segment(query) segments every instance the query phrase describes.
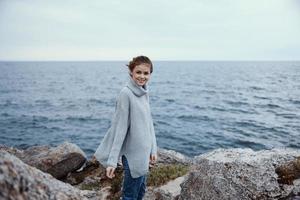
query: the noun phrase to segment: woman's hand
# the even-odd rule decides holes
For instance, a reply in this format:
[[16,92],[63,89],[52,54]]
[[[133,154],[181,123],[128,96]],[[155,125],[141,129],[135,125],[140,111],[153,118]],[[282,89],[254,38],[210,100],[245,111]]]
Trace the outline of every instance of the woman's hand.
[[157,159],[157,155],[155,154],[151,154],[150,157],[150,162],[151,164],[155,164]]
[[115,177],[115,172],[114,174],[115,168],[113,167],[107,167],[106,170],[106,176],[111,179],[114,177]]

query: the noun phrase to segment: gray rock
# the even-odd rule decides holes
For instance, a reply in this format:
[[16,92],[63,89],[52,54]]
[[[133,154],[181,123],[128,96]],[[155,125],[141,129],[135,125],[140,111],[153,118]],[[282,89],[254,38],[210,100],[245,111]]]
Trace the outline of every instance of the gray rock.
[[20,159],[27,164],[35,167],[45,172],[49,173],[59,180],[67,176],[69,172],[71,172],[81,168],[81,166],[86,162],[86,156],[84,152],[76,145],[71,143],[66,142],[56,147],[42,146],[36,146],[29,148],[25,150],[19,150],[14,148],[8,147],[1,147],[0,149],[4,150],[16,156]]
[[168,150],[160,148],[158,148],[158,158],[157,163],[160,164],[177,164],[190,165],[192,163],[192,159],[182,154],[172,150]]
[[73,187],[54,178],[50,175],[39,170],[24,163],[18,158],[11,154],[3,150],[0,150],[0,199],[13,199],[24,200],[28,199],[33,200],[41,200],[39,199],[48,200],[82,200],[91,199],[89,200],[103,199],[103,195],[99,192],[93,191],[82,191]]
[[[146,200],[150,200],[154,199],[161,200],[176,200],[180,194],[181,190],[180,184],[183,182],[186,177],[187,176],[182,176],[170,181],[164,185],[161,186],[156,188],[151,188],[153,189],[148,192],[148,191],[146,192],[151,193],[146,196],[148,198],[143,198]],[[152,196],[149,195],[152,194]]]
[[275,171],[276,167],[295,158],[300,155],[300,150],[290,149],[278,149],[258,151],[256,152],[250,149],[220,149],[198,156],[194,158],[193,165],[187,179],[181,184],[182,190],[179,199],[183,200],[198,199],[230,200],[271,199],[283,199],[298,191],[300,185],[280,185],[277,180],[278,177]]
[[148,186],[146,189],[146,192],[144,196],[143,200],[156,200],[157,199],[154,191],[152,190],[155,188],[151,187]]

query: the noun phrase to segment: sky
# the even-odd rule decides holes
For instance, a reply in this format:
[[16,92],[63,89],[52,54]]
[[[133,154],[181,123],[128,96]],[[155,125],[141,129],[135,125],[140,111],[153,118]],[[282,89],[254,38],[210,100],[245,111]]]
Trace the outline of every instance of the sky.
[[128,60],[137,55],[145,55],[154,60],[300,60],[300,0],[164,0],[130,0],[126,1],[116,0],[41,0],[0,0],[0,60]]

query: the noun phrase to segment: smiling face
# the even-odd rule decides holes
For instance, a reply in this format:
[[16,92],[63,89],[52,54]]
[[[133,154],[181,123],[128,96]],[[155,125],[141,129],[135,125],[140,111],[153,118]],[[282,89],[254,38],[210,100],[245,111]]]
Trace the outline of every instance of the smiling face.
[[142,63],[142,64],[135,66],[133,70],[131,72],[132,79],[134,80],[136,84],[140,86],[144,86],[149,80],[151,75],[150,69],[150,65],[145,63]]

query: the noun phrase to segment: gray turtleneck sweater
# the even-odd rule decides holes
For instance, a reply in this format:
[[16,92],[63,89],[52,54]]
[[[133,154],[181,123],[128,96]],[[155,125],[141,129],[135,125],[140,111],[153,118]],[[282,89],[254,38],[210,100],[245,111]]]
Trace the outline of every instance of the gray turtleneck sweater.
[[149,103],[149,99],[147,86],[142,87],[137,85],[131,77],[128,83],[121,91],[117,99],[116,107],[111,126],[104,137],[101,143],[94,154],[97,160],[105,167],[111,166],[116,168],[119,157],[123,155],[127,158],[132,177],[135,178],[148,174],[150,154],[157,154],[157,145]]

